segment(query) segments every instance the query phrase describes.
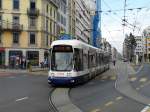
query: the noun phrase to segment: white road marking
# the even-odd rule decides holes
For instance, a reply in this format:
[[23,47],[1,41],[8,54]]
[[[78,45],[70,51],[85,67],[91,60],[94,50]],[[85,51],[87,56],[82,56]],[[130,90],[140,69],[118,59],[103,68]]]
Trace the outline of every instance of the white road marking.
[[107,103],[104,105],[107,107],[113,104],[114,102],[111,101]]
[[136,90],[140,90],[141,89],[137,87]]
[[116,100],[117,101],[122,100],[124,98],[120,96],[121,97],[117,97]]
[[16,102],[24,100],[27,100],[29,98],[27,97],[22,97],[24,98],[17,99]]
[[96,110],[92,110],[91,112],[100,112],[102,110],[98,109],[94,109]]
[[137,80],[137,78],[135,77],[133,77],[129,79],[131,80],[129,81],[133,82]]
[[147,78],[142,78],[138,81],[141,82],[146,82],[147,80]]

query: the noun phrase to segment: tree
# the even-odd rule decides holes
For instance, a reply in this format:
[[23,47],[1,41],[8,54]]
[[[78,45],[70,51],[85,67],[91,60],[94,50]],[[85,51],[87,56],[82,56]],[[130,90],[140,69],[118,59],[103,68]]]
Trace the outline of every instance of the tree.
[[125,39],[126,40],[124,40],[128,50],[127,49],[128,59],[131,61],[133,61],[134,53],[135,49],[137,45],[135,38],[135,36],[131,33],[130,32],[129,37],[127,34]]

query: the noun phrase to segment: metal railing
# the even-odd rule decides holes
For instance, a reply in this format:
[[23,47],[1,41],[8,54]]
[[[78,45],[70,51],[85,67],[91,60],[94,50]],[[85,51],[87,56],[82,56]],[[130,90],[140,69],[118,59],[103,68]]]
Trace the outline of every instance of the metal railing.
[[7,21],[1,20],[0,21],[0,30],[2,31],[7,30],[18,31],[22,31],[23,29],[23,25],[17,24],[19,23],[12,23]]

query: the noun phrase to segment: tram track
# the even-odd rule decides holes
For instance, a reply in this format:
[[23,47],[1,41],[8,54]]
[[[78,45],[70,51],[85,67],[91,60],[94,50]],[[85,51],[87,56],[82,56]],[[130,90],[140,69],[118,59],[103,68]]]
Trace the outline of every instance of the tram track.
[[54,104],[52,100],[52,94],[55,90],[57,88],[54,88],[50,91],[49,96],[49,100],[48,98],[49,102],[49,112],[59,112],[57,109],[57,108]]

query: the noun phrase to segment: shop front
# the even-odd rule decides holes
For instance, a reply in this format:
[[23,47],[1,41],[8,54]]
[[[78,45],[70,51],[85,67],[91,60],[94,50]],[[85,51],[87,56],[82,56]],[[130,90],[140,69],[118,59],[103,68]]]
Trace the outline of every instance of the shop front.
[[5,65],[5,49],[4,48],[0,48],[0,68],[3,68]]
[[27,51],[27,57],[28,63],[29,63],[33,66],[39,66],[39,51]]
[[22,51],[18,51],[13,50],[9,51],[9,67],[12,68],[20,68],[22,57]]

